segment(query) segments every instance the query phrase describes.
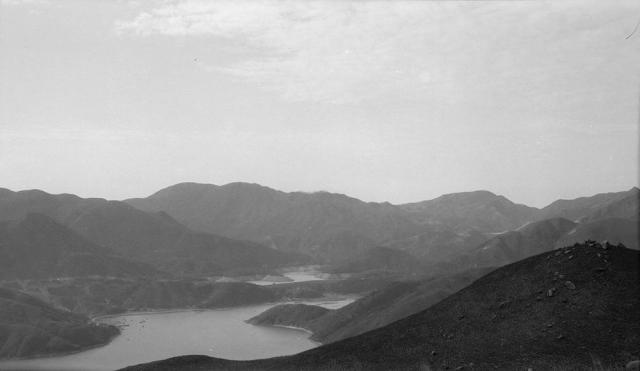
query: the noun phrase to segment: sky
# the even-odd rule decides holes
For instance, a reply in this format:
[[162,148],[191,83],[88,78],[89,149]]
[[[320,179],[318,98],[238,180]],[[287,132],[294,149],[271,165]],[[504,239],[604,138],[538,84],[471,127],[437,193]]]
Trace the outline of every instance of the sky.
[[117,199],[146,196],[164,187],[186,181],[220,184],[238,181],[257,183],[285,191],[326,191],[342,193],[368,201],[400,203],[431,199],[446,193],[486,189],[517,202],[540,207],[558,199],[625,190],[637,185],[640,99],[640,30],[634,33],[640,19],[639,1],[307,1],[302,1],[94,0],[0,0],[0,186],[15,190],[39,188],[48,192]]

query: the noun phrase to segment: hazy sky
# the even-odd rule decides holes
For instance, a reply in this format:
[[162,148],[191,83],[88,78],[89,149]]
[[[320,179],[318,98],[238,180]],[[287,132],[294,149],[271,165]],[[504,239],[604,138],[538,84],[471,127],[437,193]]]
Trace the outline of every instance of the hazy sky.
[[487,189],[521,203],[541,206],[553,200],[627,189],[637,184],[640,69],[640,31],[628,38],[640,20],[639,1],[400,2],[163,1],[0,0],[0,186],[17,190],[33,188],[115,199],[144,196],[171,184],[188,181],[222,184],[234,181],[254,182],[288,191],[332,190],[370,201],[406,202],[434,198],[443,193]]

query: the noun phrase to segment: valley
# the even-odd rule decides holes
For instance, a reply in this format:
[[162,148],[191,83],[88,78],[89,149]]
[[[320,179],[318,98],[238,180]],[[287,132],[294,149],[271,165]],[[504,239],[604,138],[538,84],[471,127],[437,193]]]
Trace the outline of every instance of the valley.
[[[173,310],[162,312],[143,312],[95,318],[95,321],[103,325],[111,325],[120,328],[121,334],[106,346],[75,354],[58,357],[16,361],[0,361],[0,370],[96,370],[105,371],[117,369],[133,364],[152,361],[156,359],[194,353],[239,360],[261,358],[293,354],[313,348],[318,344],[308,339],[308,333],[290,329],[252,326],[243,320],[270,308],[274,304],[261,304],[214,310]],[[335,307],[347,304],[350,300],[332,300],[320,304]]]
[[[592,249],[593,240],[611,246],[615,256],[625,256],[638,249],[638,189],[554,203],[540,210],[515,203],[487,191],[444,195],[433,200],[404,205],[367,203],[341,194],[284,193],[266,187],[241,183],[218,186],[188,183],[170,187],[142,200],[111,201],[33,191],[0,191],[0,288],[25,295],[71,318],[85,318],[89,331],[110,335],[93,335],[77,344],[52,348],[41,341],[33,341],[32,350],[0,354],[0,369],[113,369],[170,357],[197,354],[215,358],[177,358],[180,369],[306,369],[323,369],[325,348],[332,362],[348,368],[359,365],[399,365],[410,368],[423,363],[440,368],[453,363],[493,364],[474,353],[466,353],[474,342],[463,342],[464,351],[434,340],[459,335],[464,329],[421,330],[420,334],[403,336],[393,329],[412,318],[431,319],[458,309],[437,309],[452,300],[462,300],[463,308],[480,299],[453,299],[488,279],[525,261],[551,260],[567,247],[592,241],[573,252]],[[540,350],[540,358],[516,361],[541,365],[547,362],[585,363],[585,358],[557,358]],[[537,270],[519,270],[523,293],[539,286]],[[374,357],[354,351],[351,361],[339,354],[361,341],[379,350]],[[5,326],[0,349],[11,349],[17,331]],[[413,354],[425,344],[437,344],[439,357],[425,357]],[[19,357],[71,353],[75,354],[32,360],[6,360]],[[396,347],[369,335],[388,331]],[[287,355],[291,358],[237,363],[222,360],[249,360]],[[624,291],[633,287],[627,278],[615,276]],[[591,260],[582,261],[589,272],[602,269]],[[489,325],[479,320],[477,331],[488,331]],[[566,268],[578,274],[577,259]],[[442,318],[436,327],[460,320]],[[634,325],[635,317],[623,318],[621,323]],[[591,295],[601,295],[602,286],[595,286]],[[555,310],[564,310],[566,302],[561,300]],[[10,325],[29,325],[23,318]],[[631,357],[630,353],[616,353],[620,359]],[[14,307],[0,301],[0,309]],[[482,312],[464,317],[490,315]],[[134,354],[130,349],[146,349]],[[503,358],[494,360],[502,367]]]

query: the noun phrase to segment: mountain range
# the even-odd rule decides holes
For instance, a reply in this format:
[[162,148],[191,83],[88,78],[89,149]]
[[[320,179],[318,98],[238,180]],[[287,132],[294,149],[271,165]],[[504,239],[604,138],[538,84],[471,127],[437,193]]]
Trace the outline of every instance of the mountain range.
[[[432,200],[400,205],[365,202],[343,195],[324,192],[312,193],[293,192],[287,193],[254,184],[232,183],[222,186],[192,183],[182,183],[161,190],[146,198],[125,200],[129,204],[148,212],[164,212],[193,229],[266,244],[282,250],[303,253],[332,264],[361,259],[364,253],[375,247],[388,247],[406,252],[419,259],[429,263],[452,262],[473,254],[483,255],[487,260],[494,248],[484,253],[476,253],[484,244],[499,245],[496,238],[503,242],[510,238],[527,240],[528,247],[512,256],[515,260],[543,251],[534,245],[551,247],[555,244],[548,230],[560,221],[544,221],[563,218],[572,223],[585,222],[597,222],[610,218],[637,219],[639,190],[635,187],[628,191],[598,195],[570,200],[559,200],[541,209],[514,203],[506,198],[487,191],[464,192],[444,195]],[[498,265],[516,261],[506,255],[514,252],[504,251],[485,265]],[[591,238],[591,228],[581,228],[583,238]],[[555,234],[555,240],[562,238],[561,228]],[[629,246],[637,245],[626,239]],[[607,237],[605,232],[596,237]]]
[[[411,204],[369,203],[341,194],[284,192],[254,184],[236,183],[219,186],[186,182],[159,191],[148,198],[119,201],[50,194],[37,190],[15,192],[0,188],[0,286],[29,293],[62,314],[71,309],[77,316],[67,321],[78,325],[90,315],[141,310],[185,308],[213,308],[357,293],[364,297],[336,311],[308,305],[281,305],[250,320],[253,324],[298,326],[312,331],[314,340],[329,344],[328,353],[316,350],[279,360],[238,363],[206,358],[182,358],[174,361],[181,366],[239,369],[302,369],[329,359],[346,368],[399,365],[444,368],[445,362],[470,363],[511,368],[507,355],[515,353],[515,348],[490,348],[497,358],[487,359],[467,349],[477,345],[472,340],[451,339],[459,334],[485,334],[495,325],[487,340],[527,347],[523,339],[514,339],[509,327],[521,322],[520,333],[543,339],[525,313],[543,322],[552,319],[554,331],[558,313],[562,313],[563,340],[573,330],[563,324],[586,326],[588,315],[596,315],[596,322],[608,316],[620,322],[615,334],[628,334],[624,324],[636,318],[617,314],[628,307],[606,307],[602,300],[619,300],[633,310],[637,304],[623,299],[633,285],[628,279],[630,266],[618,258],[637,259],[638,253],[607,244],[577,245],[587,240],[619,242],[638,250],[638,189],[555,202],[541,209],[518,204],[487,191],[463,192]],[[259,278],[280,268],[312,263],[324,264],[323,270],[338,278],[324,281],[291,283],[264,287],[242,282],[214,282],[222,276]],[[567,348],[555,348],[551,342],[548,349],[539,349],[541,358],[527,351],[519,364],[548,365],[552,362],[584,363],[585,358],[563,358]],[[67,348],[28,347],[30,351],[17,350],[10,333],[25,334],[24,327],[6,327],[0,333],[10,357],[60,351]],[[562,276],[572,275],[572,284],[584,282],[587,291],[564,291],[557,278],[544,276],[552,268]],[[585,344],[575,341],[570,345],[598,350],[599,357],[613,350],[602,343]],[[544,292],[560,292],[565,296],[552,309],[545,300]],[[35,323],[48,323],[50,309],[33,312]],[[574,323],[564,315],[571,309],[581,317]],[[611,342],[622,349],[638,340],[632,337],[629,343]],[[331,346],[342,343],[353,356]],[[509,316],[494,318],[507,305]],[[433,349],[422,355],[424,341]],[[500,266],[496,271],[473,283],[475,279]],[[466,318],[474,323],[455,328]],[[410,328],[420,328],[426,335],[413,333]],[[488,303],[481,303],[481,295],[488,295]],[[451,342],[463,344],[462,353]],[[591,308],[587,315],[579,305]],[[588,295],[599,296],[588,303]],[[625,286],[605,291],[617,284]],[[557,249],[576,244],[572,249]],[[577,264],[584,264],[580,274]]]
[[[266,271],[276,267],[308,262],[308,257],[279,251],[253,242],[236,240],[216,235],[193,231],[177,222],[164,212],[150,213],[139,210],[123,202],[100,199],[85,199],[69,194],[53,195],[38,190],[14,192],[6,189],[0,189],[0,221],[12,221],[24,219],[28,214],[36,213],[44,215],[88,240],[92,242],[94,252],[97,245],[125,259],[151,264],[157,269],[182,276],[196,276],[219,275],[231,271],[240,272],[247,271],[251,272]],[[23,242],[14,240],[18,244]]]
[[[120,276],[132,273],[147,275],[153,270],[175,275],[196,277],[213,275],[267,273],[278,267],[317,262],[332,265],[334,271],[392,270],[406,272],[429,270],[444,272],[482,266],[499,266],[543,251],[556,245],[590,239],[620,241],[632,248],[637,248],[638,189],[569,200],[559,200],[541,209],[513,203],[504,197],[485,191],[466,192],[444,195],[433,200],[401,205],[365,202],[341,194],[292,192],[287,193],[254,184],[233,183],[222,186],[192,183],[182,183],[161,190],[146,198],[115,201],[94,198],[85,199],[69,194],[54,195],[37,190],[15,192],[0,188],[0,220],[5,222],[0,229],[1,253],[16,270],[23,271],[19,251],[39,251],[45,248],[42,241],[55,241],[63,235],[44,226],[40,232],[39,248],[32,246],[37,241],[20,241],[27,236],[15,229],[30,214],[38,214],[67,229],[84,239],[85,251],[66,252],[55,259],[67,267],[54,269],[50,276],[65,274],[69,267],[77,266],[68,259],[79,259],[96,268],[95,272]],[[41,276],[48,271],[33,268]],[[136,265],[144,269],[130,269]]]

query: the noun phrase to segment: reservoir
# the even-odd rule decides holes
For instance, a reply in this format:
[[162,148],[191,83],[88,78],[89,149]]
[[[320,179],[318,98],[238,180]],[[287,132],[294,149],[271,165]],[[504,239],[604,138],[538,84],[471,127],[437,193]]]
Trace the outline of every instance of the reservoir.
[[[320,345],[308,339],[309,334],[301,330],[287,328],[254,326],[244,321],[276,305],[275,303],[215,310],[187,310],[168,312],[136,313],[102,318],[97,321],[118,325],[123,333],[105,346],[69,355],[47,358],[10,361],[0,361],[0,370],[112,370],[135,364],[181,355],[196,354],[239,360],[262,358],[293,354],[310,349]],[[353,299],[304,302],[334,309],[349,304]]]

